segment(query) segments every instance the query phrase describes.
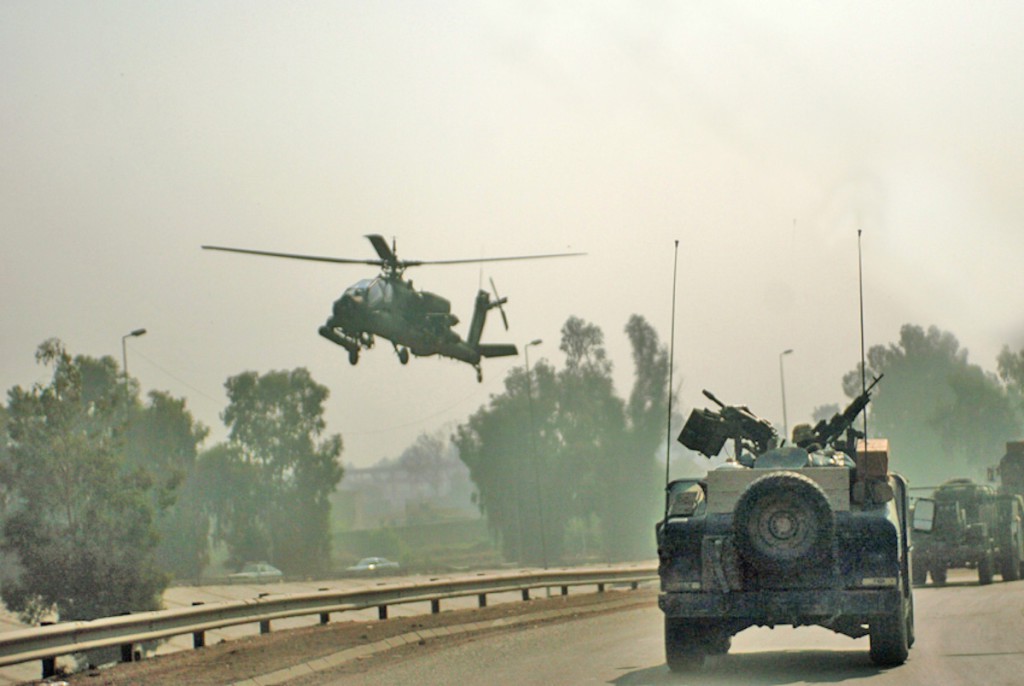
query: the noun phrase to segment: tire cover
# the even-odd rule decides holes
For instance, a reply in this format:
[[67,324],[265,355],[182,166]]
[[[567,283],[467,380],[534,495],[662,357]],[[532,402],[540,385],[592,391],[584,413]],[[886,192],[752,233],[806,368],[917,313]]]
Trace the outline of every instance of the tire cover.
[[766,475],[752,482],[739,497],[734,513],[734,530],[737,550],[745,560],[760,571],[774,573],[788,573],[830,561],[834,531],[834,515],[824,492],[812,479],[795,472],[781,472]]

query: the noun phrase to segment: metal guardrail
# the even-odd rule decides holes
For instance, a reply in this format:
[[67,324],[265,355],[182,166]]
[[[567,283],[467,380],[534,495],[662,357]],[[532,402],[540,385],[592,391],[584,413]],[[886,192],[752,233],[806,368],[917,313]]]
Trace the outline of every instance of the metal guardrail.
[[93,620],[62,623],[0,633],[0,667],[36,660],[42,660],[43,679],[55,675],[55,661],[58,656],[120,645],[122,661],[133,661],[135,644],[192,633],[195,649],[205,645],[205,631],[258,622],[262,633],[269,633],[271,620],[319,614],[321,623],[328,624],[330,613],[377,607],[379,619],[386,619],[388,605],[430,601],[433,614],[439,612],[441,600],[477,595],[479,607],[485,607],[487,594],[521,591],[523,600],[529,600],[529,592],[534,589],[560,587],[562,595],[567,595],[569,586],[596,585],[599,593],[609,584],[630,584],[635,589],[639,583],[657,578],[656,565],[638,565],[584,570],[558,570],[520,574],[496,575],[464,580],[433,580],[419,583],[399,584],[371,590],[340,591],[332,590],[276,596],[267,595],[253,599],[139,613]]

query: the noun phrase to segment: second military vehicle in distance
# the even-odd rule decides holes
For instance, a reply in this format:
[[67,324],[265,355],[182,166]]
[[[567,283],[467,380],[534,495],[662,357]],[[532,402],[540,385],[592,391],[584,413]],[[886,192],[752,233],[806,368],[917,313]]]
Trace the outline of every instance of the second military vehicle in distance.
[[913,600],[910,567],[907,482],[888,468],[888,442],[882,439],[865,440],[852,424],[869,400],[870,387],[843,412],[815,426],[803,425],[793,431],[800,435],[795,446],[778,447],[774,427],[743,406],[727,406],[705,391],[719,410],[693,410],[678,440],[686,446],[712,458],[730,441],[734,442],[734,459],[700,479],[678,479],[667,485],[665,517],[656,527],[666,659],[673,672],[700,667],[708,655],[727,653],[733,635],[751,626],[818,625],[854,638],[869,636],[871,660],[880,665],[902,665],[914,640]]
[[923,585],[929,573],[936,586],[946,584],[948,568],[975,568],[981,585],[991,584],[997,570],[1005,582],[1020,579],[1022,560],[1024,556],[1024,536],[1022,532],[1022,516],[1024,512],[1024,500],[1017,494],[999,494],[993,487],[962,478],[947,481],[934,490],[932,497],[916,499],[914,510],[914,557],[913,578],[915,585]]

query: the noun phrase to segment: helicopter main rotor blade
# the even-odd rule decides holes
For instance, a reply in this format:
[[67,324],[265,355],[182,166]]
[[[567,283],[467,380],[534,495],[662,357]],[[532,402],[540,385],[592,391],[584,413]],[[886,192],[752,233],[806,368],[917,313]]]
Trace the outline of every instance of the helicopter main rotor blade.
[[456,259],[450,260],[408,261],[403,263],[408,266],[464,264],[505,261],[526,260],[580,256],[588,254],[583,252],[575,252],[573,253],[541,254],[537,255],[512,256],[485,258]]
[[385,239],[380,234],[370,234],[365,236],[371,243],[381,260],[388,264],[397,264],[398,260],[393,250],[388,245]]
[[392,249],[379,234],[366,235],[381,259],[354,259],[256,250],[221,246],[203,245],[201,249],[223,251],[244,254],[340,264],[364,264],[402,271],[406,268],[425,265],[448,265],[540,259],[580,256],[587,254],[582,252],[515,256],[442,260],[399,260]]
[[276,252],[254,250],[228,247],[203,245],[201,249],[222,251],[253,255],[322,262],[346,264],[363,264],[377,266],[382,266],[386,263],[381,260],[350,259]]

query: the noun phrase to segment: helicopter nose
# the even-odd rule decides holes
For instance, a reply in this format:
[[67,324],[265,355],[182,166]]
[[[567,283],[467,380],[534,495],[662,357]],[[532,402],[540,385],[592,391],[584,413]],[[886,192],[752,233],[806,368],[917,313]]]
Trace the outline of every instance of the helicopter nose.
[[350,295],[346,294],[334,302],[333,311],[335,316],[340,317],[351,312],[356,307],[357,303],[356,299]]

